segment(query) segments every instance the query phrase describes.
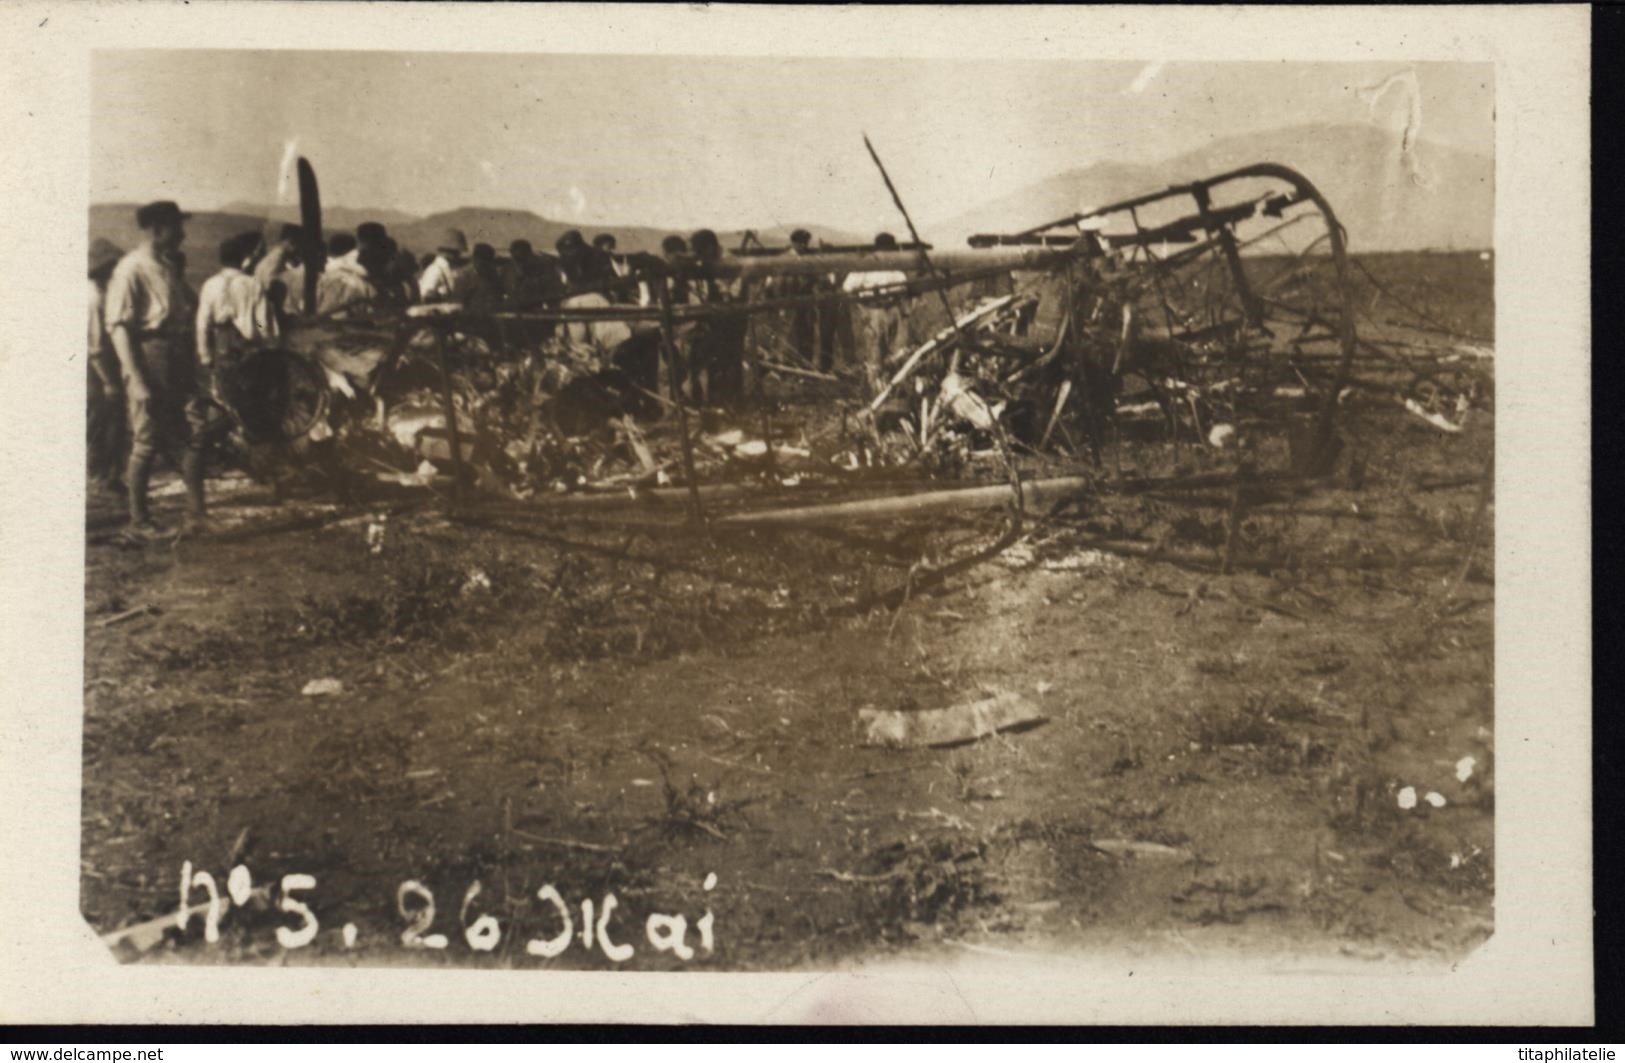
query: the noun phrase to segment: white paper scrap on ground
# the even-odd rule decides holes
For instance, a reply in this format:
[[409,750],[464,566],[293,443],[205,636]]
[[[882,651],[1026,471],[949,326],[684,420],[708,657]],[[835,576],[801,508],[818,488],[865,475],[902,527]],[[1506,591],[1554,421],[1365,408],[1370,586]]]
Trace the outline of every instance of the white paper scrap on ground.
[[864,727],[864,744],[892,747],[923,747],[952,745],[970,742],[1016,726],[1039,723],[1047,718],[1033,702],[1017,693],[1003,692],[992,697],[937,710],[903,712],[865,709],[859,711],[859,722]]

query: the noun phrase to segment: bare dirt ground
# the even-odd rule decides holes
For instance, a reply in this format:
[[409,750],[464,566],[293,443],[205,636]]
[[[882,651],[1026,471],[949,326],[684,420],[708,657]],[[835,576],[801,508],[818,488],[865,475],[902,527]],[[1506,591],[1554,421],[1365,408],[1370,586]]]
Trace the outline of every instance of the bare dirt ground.
[[[269,890],[223,914],[217,942],[205,942],[202,914],[131,959],[187,961],[735,969],[822,967],[925,950],[1066,951],[1109,945],[1286,949],[1367,959],[1461,956],[1493,933],[1493,541],[1476,522],[1494,415],[1470,416],[1461,434],[1443,434],[1390,401],[1354,397],[1341,415],[1346,456],[1336,484],[1260,502],[1247,513],[1237,573],[1217,574],[1226,511],[1199,490],[1130,490],[1136,479],[1216,469],[1211,452],[1126,432],[1122,476],[1059,513],[1033,512],[1010,548],[934,583],[909,576],[990,546],[1007,526],[998,511],[892,521],[829,533],[688,528],[670,506],[551,516],[541,505],[454,512],[417,491],[341,512],[313,498],[273,506],[261,488],[217,483],[221,533],[136,549],[94,536],[87,553],[82,909],[102,933],[175,911],[184,862],[212,874],[222,894],[234,865]],[[1003,690],[1023,694],[1044,712],[1043,724],[952,749],[882,749],[863,744],[859,711],[940,709]],[[1451,316],[1448,327],[1488,334],[1488,280],[1410,263],[1367,263]],[[650,944],[649,915],[684,915],[689,959]],[[553,885],[576,933],[547,958],[526,947],[561,937],[561,907],[537,893]],[[276,934],[303,924],[304,903],[319,926],[311,944],[289,951]],[[90,498],[92,532],[118,519],[113,499]],[[300,694],[322,677],[342,681],[336,696]],[[605,943],[634,946],[629,960],[606,956]]]

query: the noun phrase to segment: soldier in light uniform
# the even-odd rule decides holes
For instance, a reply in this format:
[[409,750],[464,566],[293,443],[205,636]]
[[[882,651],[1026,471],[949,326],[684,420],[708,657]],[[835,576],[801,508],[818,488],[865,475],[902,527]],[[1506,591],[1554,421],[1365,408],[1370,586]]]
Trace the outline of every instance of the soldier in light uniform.
[[122,372],[132,447],[126,472],[132,536],[154,538],[159,531],[150,518],[148,484],[154,460],[160,451],[178,460],[187,491],[190,521],[200,523],[204,517],[203,444],[209,417],[207,400],[199,389],[193,331],[196,299],[183,277],[180,255],[186,217],[173,201],[155,201],[138,209],[136,219],[144,237],[139,245],[121,258],[110,277],[104,304],[104,318]]

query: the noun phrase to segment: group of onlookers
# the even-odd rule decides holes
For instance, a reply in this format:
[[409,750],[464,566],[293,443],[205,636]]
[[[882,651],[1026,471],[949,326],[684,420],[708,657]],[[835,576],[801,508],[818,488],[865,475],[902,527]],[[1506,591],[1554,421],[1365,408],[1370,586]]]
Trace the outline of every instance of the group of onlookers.
[[[211,369],[247,347],[277,341],[291,316],[343,317],[410,303],[458,303],[475,312],[565,307],[731,305],[751,297],[745,283],[708,268],[723,260],[721,242],[711,229],[665,238],[659,255],[620,255],[614,235],[601,233],[589,243],[578,229],[563,233],[548,256],[519,238],[500,259],[490,243],[470,244],[461,229],[447,229],[433,252],[416,258],[375,221],[327,238],[314,284],[307,279],[312,249],[298,225],[284,225],[269,245],[259,232],[241,232],[219,245],[219,268],[195,294],[184,276],[185,215],[173,201],[158,201],[137,209],[140,242],[128,253],[99,238],[90,249],[90,406],[88,418],[89,466],[96,482],[127,495],[132,535],[154,536],[147,487],[155,458],[165,454],[179,466],[187,492],[189,525],[204,522],[203,455],[210,434],[225,422],[212,397]],[[782,276],[767,282],[761,295],[806,298],[787,309],[790,345],[805,362],[827,372],[857,350],[871,390],[881,387],[884,359],[908,339],[903,272]],[[747,314],[723,311],[683,321],[674,336],[682,354],[672,365],[677,392],[701,404],[727,406],[744,398]],[[613,338],[611,359],[640,385],[654,391],[660,382],[661,333],[649,327],[594,334],[592,326],[570,325],[580,339]],[[789,254],[813,254],[811,233],[792,233]],[[894,238],[882,232],[874,249],[897,250]]]

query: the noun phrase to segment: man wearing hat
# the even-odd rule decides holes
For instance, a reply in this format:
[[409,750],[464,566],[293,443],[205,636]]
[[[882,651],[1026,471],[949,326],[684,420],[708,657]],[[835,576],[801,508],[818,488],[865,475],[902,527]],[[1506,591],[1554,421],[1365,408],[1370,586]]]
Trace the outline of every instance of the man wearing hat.
[[357,226],[355,234],[359,247],[383,245],[389,238],[386,226],[376,221],[366,221]]
[[109,490],[121,490],[123,486],[123,468],[126,458],[124,437],[125,429],[124,401],[116,357],[104,323],[103,306],[106,284],[123,251],[104,238],[96,238],[89,250],[88,279],[89,291],[87,445],[87,467],[93,482]]
[[148,486],[152,465],[159,450],[179,461],[192,521],[201,523],[205,509],[203,473],[203,431],[208,421],[207,402],[199,391],[193,336],[196,298],[184,280],[179,257],[186,217],[173,201],[156,201],[139,208],[135,218],[143,234],[140,244],[121,258],[109,278],[103,314],[122,371],[132,445],[126,472],[132,534],[147,539],[158,533],[150,518]]
[[503,293],[501,270],[494,246],[488,243],[482,242],[474,244],[470,263],[477,281],[466,301],[475,312],[488,312],[495,309]]
[[580,231],[572,229],[561,235],[555,243],[558,275],[563,288],[567,290],[587,288],[600,278],[594,267],[594,254]]
[[477,286],[477,275],[467,257],[469,246],[466,236],[461,229],[451,228],[446,230],[438,244],[436,256],[420,277],[418,284],[421,299],[426,303],[441,302],[464,302]]
[[393,260],[386,274],[386,283],[393,292],[399,292],[399,297],[410,303],[419,301],[418,279],[420,271],[417,258],[409,249],[398,247]]
[[[815,335],[818,339],[817,368],[828,373],[833,366],[836,331],[835,312],[839,303],[829,300],[794,306],[789,313],[789,330],[792,349],[805,363],[814,364]],[[808,296],[835,291],[835,278],[831,275],[799,275],[779,279],[774,294],[786,296]],[[804,229],[798,229],[790,234],[790,254],[799,256],[811,253],[812,234]]]
[[[688,339],[686,357],[697,399],[713,405],[732,406],[744,397],[743,351],[748,318],[743,315],[729,314],[709,317],[696,322]],[[723,253],[718,236],[711,229],[701,229],[690,235],[689,246],[700,271],[690,284],[690,298],[693,303],[720,306],[741,301],[744,286],[716,277],[711,269],[722,261]]]
[[[327,268],[339,267],[353,271],[366,271],[376,279],[392,254],[391,241],[383,224],[373,221],[360,223],[352,237],[346,234],[336,234],[330,243]],[[336,241],[344,249],[334,252],[333,245]]]
[[[602,289],[603,275],[598,266],[597,252],[588,244],[580,231],[572,229],[561,235],[555,245],[561,309],[602,309],[611,305],[609,298]],[[602,320],[567,322],[563,328],[563,334],[572,344],[595,347],[602,352],[613,351],[632,336],[632,330],[622,321]]]
[[619,303],[636,303],[638,290],[629,256],[617,254],[617,239],[612,233],[601,233],[593,238],[594,263],[593,271],[598,281],[606,285],[606,293],[612,301]]
[[[856,300],[860,349],[865,372],[872,394],[877,394],[885,385],[885,362],[900,345],[908,342],[906,304],[906,293],[893,290],[907,283],[907,274],[890,269],[851,273],[844,282],[842,291]],[[898,250],[896,239],[890,233],[880,232],[874,240],[875,252],[894,252]]]
[[543,269],[543,260],[536,254],[530,240],[516,239],[509,244],[508,258],[500,264],[501,289],[506,299],[520,307],[534,307],[538,305],[546,291],[546,280]]
[[316,295],[316,312],[319,317],[341,315],[353,308],[369,306],[379,298],[381,280],[393,254],[382,226],[377,223],[369,222],[359,226],[355,237],[344,234],[335,235],[329,245],[330,256],[317,282]]

